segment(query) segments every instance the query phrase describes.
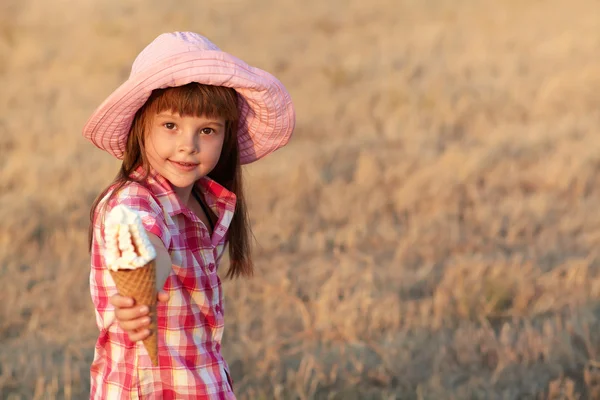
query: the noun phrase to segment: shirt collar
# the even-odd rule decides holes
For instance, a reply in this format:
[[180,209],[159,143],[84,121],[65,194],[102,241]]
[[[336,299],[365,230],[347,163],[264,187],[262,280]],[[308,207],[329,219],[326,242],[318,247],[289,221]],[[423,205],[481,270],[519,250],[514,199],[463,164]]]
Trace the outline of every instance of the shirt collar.
[[[236,199],[236,195],[212,179],[205,175],[195,183],[195,187],[203,196],[207,204],[216,215],[220,217],[225,209],[232,211],[235,209]],[[146,180],[149,190],[164,204],[163,199],[167,199],[170,207],[165,207],[169,215],[172,216],[179,214],[193,214],[186,204],[182,202],[173,189],[169,181],[159,174],[151,167]],[[145,169],[140,165],[129,177],[138,180],[144,180],[145,174]]]

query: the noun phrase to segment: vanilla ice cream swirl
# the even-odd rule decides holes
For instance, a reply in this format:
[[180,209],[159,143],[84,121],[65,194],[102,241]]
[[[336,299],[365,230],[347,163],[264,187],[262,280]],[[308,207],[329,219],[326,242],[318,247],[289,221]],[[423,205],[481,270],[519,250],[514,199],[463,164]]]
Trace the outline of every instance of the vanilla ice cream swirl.
[[117,205],[111,210],[106,219],[105,224],[105,260],[108,268],[114,271],[121,269],[135,269],[141,267],[156,258],[156,252],[148,237],[144,228],[139,214],[123,205]]

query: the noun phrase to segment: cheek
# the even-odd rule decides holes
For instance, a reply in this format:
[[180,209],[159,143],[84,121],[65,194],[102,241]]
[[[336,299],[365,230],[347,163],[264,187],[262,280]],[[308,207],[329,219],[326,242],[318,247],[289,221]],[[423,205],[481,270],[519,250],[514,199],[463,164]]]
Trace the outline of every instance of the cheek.
[[222,138],[221,140],[216,143],[215,144],[213,151],[214,164],[216,165],[220,157],[223,148],[223,144],[224,142]]
[[207,140],[201,144],[202,150],[202,155],[204,162],[212,164],[216,164],[216,163],[220,157],[222,146],[223,148],[223,140],[218,138],[211,138],[211,140]]
[[149,159],[154,159],[158,158],[163,157],[167,147],[163,140],[159,137],[153,135],[147,136],[145,148],[146,150],[146,154]]

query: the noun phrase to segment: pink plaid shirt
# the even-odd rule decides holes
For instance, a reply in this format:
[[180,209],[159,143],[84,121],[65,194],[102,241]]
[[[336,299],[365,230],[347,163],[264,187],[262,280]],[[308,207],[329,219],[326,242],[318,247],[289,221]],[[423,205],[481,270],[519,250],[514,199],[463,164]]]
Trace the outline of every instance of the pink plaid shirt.
[[[106,207],[105,213],[118,204],[124,204],[140,213],[145,229],[161,239],[172,258],[172,270],[163,288],[171,296],[167,304],[159,304],[157,308],[158,346],[159,367],[153,367],[142,342],[133,343],[114,319],[114,311],[108,300],[117,290],[103,259],[103,217],[96,218],[91,258],[90,288],[100,332],[91,369],[91,399],[235,399],[232,389],[227,364],[220,352],[224,325],[223,312],[223,296],[221,282],[217,274],[217,268],[226,244],[226,234],[235,209],[235,195],[214,181],[206,177],[199,180],[195,185],[203,194],[207,204],[218,217],[212,237],[202,222],[176,195],[167,181],[153,171],[146,184],[128,183]],[[133,176],[141,177],[141,168]]]

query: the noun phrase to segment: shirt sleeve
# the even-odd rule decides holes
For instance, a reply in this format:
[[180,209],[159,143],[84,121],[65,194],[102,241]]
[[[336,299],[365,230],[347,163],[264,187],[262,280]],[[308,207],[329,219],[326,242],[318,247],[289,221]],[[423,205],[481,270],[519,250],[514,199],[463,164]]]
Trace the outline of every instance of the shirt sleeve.
[[107,215],[111,209],[118,205],[124,205],[138,213],[142,221],[145,230],[159,237],[163,243],[166,249],[169,249],[171,239],[165,218],[165,211],[148,189],[139,183],[131,183],[122,188],[107,206],[104,215]]

